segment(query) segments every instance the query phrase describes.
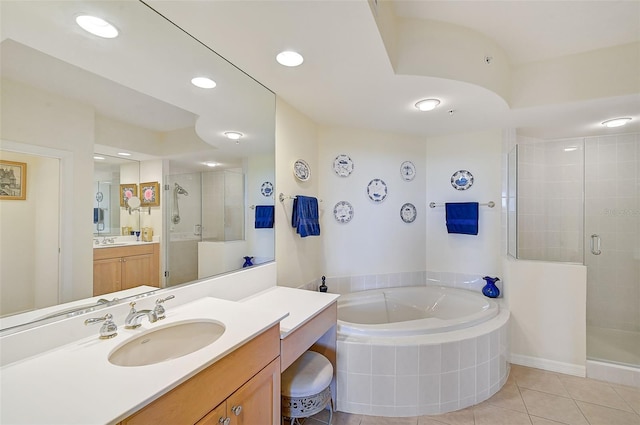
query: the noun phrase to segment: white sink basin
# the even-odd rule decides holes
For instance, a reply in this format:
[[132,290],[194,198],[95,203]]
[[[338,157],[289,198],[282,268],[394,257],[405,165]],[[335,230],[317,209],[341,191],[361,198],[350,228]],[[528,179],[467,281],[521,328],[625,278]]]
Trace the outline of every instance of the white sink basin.
[[113,351],[109,356],[109,362],[115,365],[129,367],[150,365],[181,357],[206,347],[221,337],[225,331],[225,326],[219,323],[211,321],[199,321],[195,322],[181,322],[165,327],[148,331],[130,339]]

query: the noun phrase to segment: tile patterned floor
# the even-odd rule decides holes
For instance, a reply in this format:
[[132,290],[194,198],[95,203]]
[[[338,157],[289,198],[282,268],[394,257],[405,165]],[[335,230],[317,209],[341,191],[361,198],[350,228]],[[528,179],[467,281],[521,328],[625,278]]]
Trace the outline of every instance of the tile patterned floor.
[[[441,415],[401,418],[390,418],[348,414],[341,412],[336,412],[333,417],[333,425],[560,425],[640,425],[640,389],[519,366],[512,365],[510,376],[504,387],[495,395],[481,404],[458,411]],[[326,421],[329,412],[325,411],[305,421],[303,425],[321,425],[320,419]]]

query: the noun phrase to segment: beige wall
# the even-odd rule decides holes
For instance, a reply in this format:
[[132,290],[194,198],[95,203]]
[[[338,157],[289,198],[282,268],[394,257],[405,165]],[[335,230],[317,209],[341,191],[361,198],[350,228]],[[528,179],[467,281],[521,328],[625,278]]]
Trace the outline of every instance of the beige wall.
[[[276,258],[278,262],[277,285],[296,287],[318,279],[322,273],[321,258],[323,237],[321,224],[321,236],[300,237],[291,226],[292,200],[288,199],[281,203],[277,199],[278,193],[283,193],[287,196],[301,195],[318,197],[319,180],[318,175],[319,169],[323,164],[318,163],[318,131],[315,123],[293,108],[280,98],[277,98],[276,109],[276,182],[275,187],[276,199],[275,214]],[[298,159],[304,159],[311,167],[311,178],[305,182],[298,181],[294,176],[292,169],[294,162]]]
[[[485,203],[493,200],[497,205],[493,208],[481,206],[479,212],[479,231],[477,236],[454,234],[448,234],[445,223],[445,207],[427,208],[426,241],[426,260],[427,270],[478,274],[499,276],[501,271],[501,211],[502,135],[499,129],[490,131],[456,134],[429,138],[427,142],[426,155],[426,203],[435,202],[439,204],[446,202],[476,202]],[[450,182],[451,174],[462,169],[467,170],[474,175],[474,184],[469,189],[462,191],[454,189]]]
[[70,173],[71,186],[63,190],[62,196],[68,204],[62,207],[66,211],[61,220],[68,226],[68,230],[61,235],[64,260],[62,265],[63,287],[62,302],[92,296],[92,221],[87,218],[92,206],[92,179],[87,177],[93,174],[94,116],[93,110],[85,105],[9,80],[3,78],[1,89],[1,104],[0,139],[4,141],[15,142],[32,146],[66,151],[73,166],[65,168],[62,173]]
[[505,262],[505,273],[508,286],[507,299],[511,313],[511,361],[518,364],[577,375],[584,376],[586,363],[586,267],[581,265],[530,261],[514,260],[509,258]]

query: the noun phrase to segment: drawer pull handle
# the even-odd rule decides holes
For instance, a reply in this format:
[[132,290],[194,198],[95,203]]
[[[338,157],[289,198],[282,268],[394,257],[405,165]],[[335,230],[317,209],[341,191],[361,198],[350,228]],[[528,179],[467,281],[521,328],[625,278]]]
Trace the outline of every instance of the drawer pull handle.
[[232,419],[228,417],[226,418],[221,417],[219,420],[219,423],[222,425],[229,425],[231,420]]
[[233,413],[237,416],[239,416],[241,414],[242,410],[242,406],[240,405],[236,406],[235,406],[231,409]]

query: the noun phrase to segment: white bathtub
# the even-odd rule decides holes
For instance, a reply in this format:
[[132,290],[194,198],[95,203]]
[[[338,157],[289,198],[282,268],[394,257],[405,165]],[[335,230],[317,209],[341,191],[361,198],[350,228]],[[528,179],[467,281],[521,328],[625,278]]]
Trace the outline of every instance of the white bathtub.
[[499,302],[485,297],[479,292],[449,287],[422,286],[418,287],[398,287],[363,291],[342,295],[338,300],[337,379],[337,409],[347,413],[394,417],[432,415],[454,411],[482,402],[496,393],[505,384],[509,371],[507,359],[509,310],[499,307]]
[[391,336],[409,336],[451,331],[476,325],[495,317],[500,311],[497,303],[476,292],[446,287],[423,286],[421,287],[406,287],[390,288],[357,292],[341,296],[338,302],[338,333],[345,335]]

